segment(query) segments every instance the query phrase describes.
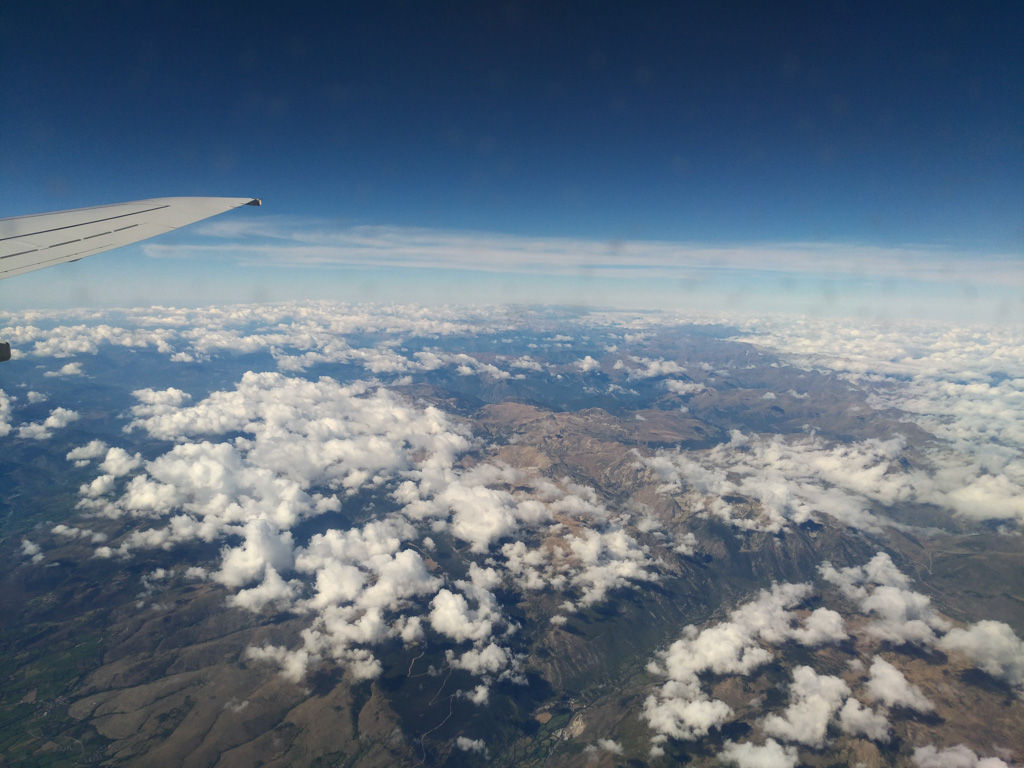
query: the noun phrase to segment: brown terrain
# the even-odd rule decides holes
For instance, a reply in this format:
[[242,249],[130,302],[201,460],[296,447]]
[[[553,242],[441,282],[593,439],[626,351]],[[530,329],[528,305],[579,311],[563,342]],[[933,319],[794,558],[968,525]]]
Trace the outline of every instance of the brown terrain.
[[[512,400],[457,410],[489,446],[465,461],[500,461],[533,476],[590,485],[610,509],[644,508],[670,533],[693,532],[697,542],[694,556],[679,556],[661,539],[632,531],[661,561],[658,581],[615,591],[611,599],[576,613],[562,626],[550,624],[562,598],[550,591],[508,595],[524,627],[516,641],[527,656],[529,686],[506,686],[495,693],[489,708],[456,705],[451,698],[438,698],[444,681],[414,673],[429,661],[399,647],[385,650],[385,677],[353,685],[342,670],[327,663],[301,684],[288,682],[269,665],[247,662],[245,648],[270,642],[294,648],[305,619],[269,611],[257,616],[226,606],[223,588],[174,578],[161,587],[150,610],[138,611],[138,577],[125,572],[110,580],[110,567],[89,558],[89,548],[69,543],[52,555],[61,565],[44,573],[15,570],[5,574],[6,605],[21,605],[17,622],[8,613],[4,628],[14,652],[2,715],[6,724],[1,759],[13,765],[230,766],[484,764],[485,756],[453,749],[452,740],[466,721],[488,736],[488,762],[506,765],[660,764],[647,756],[652,732],[639,716],[645,698],[660,681],[645,665],[689,624],[709,624],[774,581],[812,581],[819,562],[858,566],[884,550],[954,622],[1000,619],[1024,635],[1024,545],[1020,537],[970,532],[927,536],[888,527],[882,535],[851,531],[826,516],[780,534],[744,533],[684,510],[637,461],[660,447],[700,448],[723,438],[724,430],[740,425],[735,413],[769,428],[819,423],[850,437],[868,429],[850,401],[761,397],[763,388],[712,389],[689,398],[687,414],[678,409],[677,396],[665,395],[659,407],[614,413],[598,408],[562,412]],[[814,650],[782,647],[773,662],[746,679],[727,676],[710,682],[712,694],[732,706],[737,715],[728,728],[698,742],[669,744],[669,758],[709,766],[725,738],[757,737],[766,706],[784,707],[790,667],[803,663],[842,677],[856,693],[865,680],[848,662],[879,654],[897,667],[937,705],[933,714],[893,713],[893,740],[886,746],[832,732],[826,750],[800,750],[805,764],[909,765],[910,745],[963,743],[988,754],[995,748],[1024,757],[1024,701],[961,657],[880,643],[862,630],[863,622],[835,589],[818,584],[823,604],[843,611],[854,639]],[[625,756],[584,750],[605,737],[617,740]],[[870,434],[885,436],[897,423],[875,411]],[[737,500],[737,506],[757,516],[756,502]],[[451,405],[449,394],[439,391],[427,399]],[[587,523],[566,516],[570,530]]]

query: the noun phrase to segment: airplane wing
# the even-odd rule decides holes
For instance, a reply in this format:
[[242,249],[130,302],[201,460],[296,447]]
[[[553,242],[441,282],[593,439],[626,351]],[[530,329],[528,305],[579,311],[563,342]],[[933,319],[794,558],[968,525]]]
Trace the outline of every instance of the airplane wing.
[[[61,263],[75,261],[90,255],[146,239],[243,205],[261,205],[261,200],[252,198],[178,197],[153,199],[0,219],[0,280]],[[8,342],[0,341],[0,363],[11,359],[11,348]]]
[[176,197],[153,199],[0,219],[0,280],[45,267],[78,260],[90,255],[146,239],[243,205],[261,205],[259,198]]

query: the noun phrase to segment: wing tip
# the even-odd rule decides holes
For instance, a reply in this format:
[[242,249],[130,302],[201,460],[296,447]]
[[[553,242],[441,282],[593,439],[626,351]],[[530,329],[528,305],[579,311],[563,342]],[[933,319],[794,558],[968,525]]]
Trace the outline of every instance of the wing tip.
[[253,206],[261,206],[262,202],[260,198],[255,198],[244,204],[246,205]]

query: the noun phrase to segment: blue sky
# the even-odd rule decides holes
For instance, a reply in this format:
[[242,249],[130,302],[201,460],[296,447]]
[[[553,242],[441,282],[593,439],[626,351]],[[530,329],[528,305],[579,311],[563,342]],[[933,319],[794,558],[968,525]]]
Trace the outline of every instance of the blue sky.
[[[170,249],[214,241],[197,229],[161,237],[159,253],[143,245],[0,284],[0,301],[9,306],[123,299],[172,302],[321,297],[525,299],[628,302],[646,300],[708,303],[739,295],[755,310],[804,298],[803,308],[846,311],[876,312],[896,295],[909,307],[917,295],[995,307],[1019,319],[1024,292],[1019,279],[1024,239],[1024,99],[1022,93],[1024,6],[1018,3],[875,3],[397,3],[336,4],[220,3],[36,3],[0,10],[0,209],[4,216],[169,195],[260,195],[266,207],[227,214],[238,222],[264,222],[275,244],[285,231],[345,233],[359,227],[535,238],[594,244],[678,243],[701,252],[723,246],[748,248],[749,261],[721,269],[690,269],[669,279],[578,274],[547,277],[515,268],[512,276],[429,262],[430,269],[355,267],[343,257],[294,270],[274,259],[238,265],[225,245],[255,243],[255,235],[218,236],[216,258]],[[866,246],[888,250],[890,262],[934,258],[949,268],[939,281],[849,265]],[[801,260],[759,274],[760,250],[821,243],[820,268]],[[996,258],[999,278],[973,282]]]

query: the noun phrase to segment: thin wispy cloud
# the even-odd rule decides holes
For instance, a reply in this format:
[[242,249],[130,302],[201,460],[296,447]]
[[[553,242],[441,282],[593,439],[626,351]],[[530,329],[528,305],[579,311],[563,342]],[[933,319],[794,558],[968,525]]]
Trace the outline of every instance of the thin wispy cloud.
[[269,216],[259,221],[216,221],[196,231],[216,242],[185,244],[150,243],[143,248],[153,258],[228,258],[244,266],[415,268],[592,277],[679,278],[694,274],[747,273],[797,277],[948,283],[966,280],[993,285],[1024,285],[1024,265],[1019,258],[1006,254],[966,255],[934,246],[920,245],[888,246],[807,242],[721,245],[647,240],[606,240],[560,237],[535,237],[497,233],[388,226],[337,226],[328,222]]

